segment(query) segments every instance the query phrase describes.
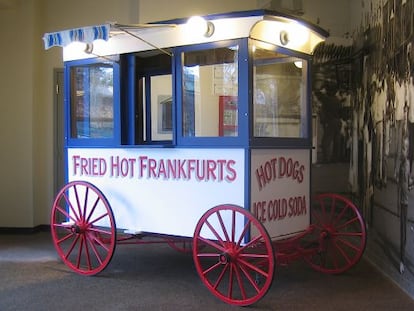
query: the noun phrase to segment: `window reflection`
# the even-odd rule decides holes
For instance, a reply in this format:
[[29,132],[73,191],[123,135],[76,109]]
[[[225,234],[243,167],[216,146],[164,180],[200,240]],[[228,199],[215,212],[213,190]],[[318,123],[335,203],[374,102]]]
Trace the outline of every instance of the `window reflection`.
[[238,46],[193,51],[183,53],[183,81],[182,85],[183,91],[183,96],[182,100],[183,106],[183,135],[189,137],[193,136],[198,137],[238,136],[238,120],[237,116],[238,112],[237,102],[238,86]]
[[[301,59],[286,56],[275,51],[258,48],[254,50],[254,95],[253,99],[254,105],[254,136],[259,137],[303,138],[308,136],[307,130],[305,88],[306,68],[300,68],[294,63]],[[302,63],[303,67],[307,64],[304,60]]]
[[170,56],[158,51],[146,51],[137,54],[135,60],[138,79],[137,100],[135,110],[136,115],[135,122],[135,144],[166,143],[171,143],[173,138],[173,78],[171,73],[172,67],[172,60]]
[[152,123],[152,140],[172,140],[172,74],[167,75],[153,76],[151,78],[151,105]]
[[71,78],[72,82],[71,99],[71,138],[112,138],[114,135],[114,112],[113,89],[113,68],[108,65],[101,64],[71,68]]

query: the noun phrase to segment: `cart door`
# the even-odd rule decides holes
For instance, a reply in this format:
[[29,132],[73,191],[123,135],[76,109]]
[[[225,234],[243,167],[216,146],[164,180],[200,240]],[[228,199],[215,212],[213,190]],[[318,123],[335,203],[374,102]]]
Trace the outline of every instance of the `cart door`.
[[134,64],[133,69],[136,77],[132,78],[129,83],[137,83],[135,90],[136,94],[135,106],[134,135],[135,137],[133,143],[137,145],[149,145],[153,144],[162,145],[172,145],[174,141],[174,105],[173,96],[172,57],[164,52],[152,50],[131,55]]

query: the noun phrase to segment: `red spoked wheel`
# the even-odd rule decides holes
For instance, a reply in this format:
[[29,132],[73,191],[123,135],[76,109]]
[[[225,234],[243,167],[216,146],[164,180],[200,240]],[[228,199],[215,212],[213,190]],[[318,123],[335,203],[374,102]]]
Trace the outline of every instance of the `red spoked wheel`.
[[74,181],[65,185],[58,194],[53,204],[51,216],[51,230],[53,242],[58,254],[65,264],[78,274],[87,275],[94,275],[102,271],[109,263],[114,253],[116,241],[116,228],[113,213],[107,200],[100,190],[90,183],[82,181]]
[[250,212],[240,207],[232,205],[221,205],[208,210],[199,220],[195,230],[193,242],[193,257],[197,271],[202,281],[215,296],[228,304],[245,306],[255,303],[265,295],[272,284],[274,272],[275,260],[272,243],[265,228]]
[[364,220],[357,208],[349,199],[337,194],[323,194],[315,196],[312,211],[313,240],[317,246],[314,252],[304,257],[311,267],[320,272],[331,274],[339,274],[345,272],[357,263],[362,256],[366,245],[366,229]]

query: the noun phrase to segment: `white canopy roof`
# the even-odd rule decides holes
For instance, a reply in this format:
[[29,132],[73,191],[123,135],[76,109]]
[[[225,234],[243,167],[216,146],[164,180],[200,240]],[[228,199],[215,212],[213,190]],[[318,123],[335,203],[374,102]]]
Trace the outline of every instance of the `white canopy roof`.
[[110,23],[67,30],[51,33],[46,33],[43,37],[46,50],[56,45],[64,47],[63,55],[64,61],[102,56],[107,56],[156,49],[164,50],[172,47],[248,37],[268,43],[308,54],[312,53],[315,46],[326,38],[328,33],[316,26],[289,16],[275,12],[263,10],[257,10],[204,16],[205,20],[212,26],[213,31],[206,35],[195,33],[195,29],[187,24],[187,19],[181,19],[153,24],[142,24],[126,25],[114,23]]

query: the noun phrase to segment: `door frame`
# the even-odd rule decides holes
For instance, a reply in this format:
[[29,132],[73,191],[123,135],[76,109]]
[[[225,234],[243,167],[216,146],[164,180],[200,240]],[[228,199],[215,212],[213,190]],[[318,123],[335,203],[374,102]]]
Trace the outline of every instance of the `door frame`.
[[55,68],[53,71],[53,126],[54,129],[53,133],[53,164],[54,178],[53,182],[54,186],[54,194],[57,194],[64,184],[65,180],[64,171],[64,106],[64,68]]

